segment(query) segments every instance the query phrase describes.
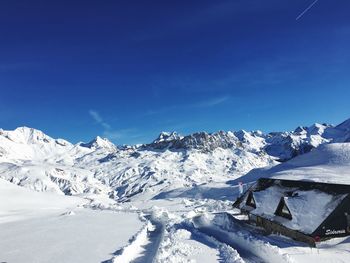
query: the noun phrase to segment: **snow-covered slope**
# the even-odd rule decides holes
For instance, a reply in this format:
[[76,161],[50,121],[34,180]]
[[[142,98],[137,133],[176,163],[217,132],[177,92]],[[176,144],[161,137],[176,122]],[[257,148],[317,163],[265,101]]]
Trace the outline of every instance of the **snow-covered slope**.
[[24,127],[20,127],[12,131],[7,131],[0,129],[0,160],[29,160],[36,161],[34,160],[44,161],[42,160],[48,161],[52,159],[55,161],[59,161],[59,156],[63,154],[73,147],[73,145],[66,141],[62,139],[54,139],[46,135],[42,132],[38,130],[31,128]]
[[43,215],[58,214],[62,213],[79,205],[84,205],[87,201],[77,197],[63,196],[51,193],[39,193],[13,184],[0,178],[0,224],[31,218],[39,217]]
[[96,138],[91,141],[87,143],[81,143],[79,144],[80,146],[88,148],[94,150],[100,149],[104,149],[108,151],[115,151],[117,148],[114,144],[107,139],[106,138],[102,138],[99,136],[96,137]]
[[142,262],[149,260],[156,262],[189,262],[196,261],[221,262],[307,262],[311,260],[345,262],[349,257],[348,247],[349,239],[343,239],[332,244],[322,244],[320,251],[313,253],[301,244],[275,236],[265,236],[229,221],[226,211],[232,212],[232,202],[238,195],[237,181],[253,182],[260,177],[273,177],[333,182],[350,184],[350,146],[349,142],[350,119],[337,126],[316,124],[309,127],[298,127],[294,132],[278,132],[266,134],[259,131],[218,132],[211,134],[203,132],[182,136],[175,133],[163,133],[150,144],[117,147],[107,140],[97,137],[90,142],[73,144],[61,139],[54,139],[37,130],[24,127],[11,131],[0,130],[0,241],[0,260],[8,262],[54,262],[58,260],[64,262]]
[[33,189],[37,191],[45,191],[71,195],[84,194],[102,194],[117,200],[128,200],[142,194],[142,198],[152,198],[160,193],[180,188],[186,188],[214,182],[224,182],[238,178],[253,169],[276,165],[280,161],[288,160],[296,156],[309,152],[320,145],[336,142],[348,142],[350,132],[350,119],[337,126],[322,124],[315,124],[309,127],[298,127],[294,132],[277,132],[266,134],[259,131],[248,132],[243,130],[235,132],[227,132],[221,131],[211,134],[201,132],[183,136],[176,133],[161,133],[159,137],[151,143],[138,146],[117,147],[109,140],[98,137],[87,143],[72,144],[62,139],[54,139],[35,129],[24,127],[17,128],[13,131],[0,130],[0,177],[18,185]]
[[190,187],[214,181],[218,182],[227,180],[241,176],[244,173],[255,167],[261,167],[274,163],[273,159],[267,155],[260,155],[246,151],[240,151],[218,148],[210,152],[206,153],[195,150],[191,150],[171,151],[167,150],[158,152],[149,150],[133,151],[120,151],[108,156],[108,158],[98,158],[94,155],[87,155],[83,158],[79,160],[78,166],[87,167],[94,172],[96,178],[111,186],[115,191],[115,197],[119,199],[125,199],[140,193],[146,194],[150,197],[154,196],[161,192],[180,187]]
[[41,193],[17,186],[0,178],[0,262],[40,262],[44,263],[53,262],[101,262],[110,259],[113,252],[128,244],[128,240],[141,229],[143,224],[136,213],[117,213],[109,211],[96,211],[81,207],[86,205],[89,201],[76,197],[59,195],[50,193]]
[[334,143],[322,145],[310,152],[306,154],[298,156],[289,161],[270,168],[255,169],[244,176],[239,179],[246,182],[254,181],[261,177],[268,177],[293,180],[308,180],[312,181],[345,184],[350,184],[350,143]]
[[[198,141],[196,135],[188,136],[182,148],[181,144],[183,138],[175,133],[169,134],[164,133],[150,145],[143,145],[139,147],[124,147],[119,149],[106,139],[98,137],[89,143],[79,143],[75,145],[60,139],[56,140],[34,129],[23,127],[12,131],[1,131],[0,138],[1,155],[0,160],[0,177],[18,185],[27,187],[37,191],[46,191],[64,194],[104,194],[119,200],[125,200],[140,193],[148,193],[150,198],[163,191],[181,187],[188,187],[213,181],[224,181],[238,177],[253,168],[274,164],[274,158],[251,146],[251,142],[241,142],[231,133],[221,132],[215,135],[201,134]],[[170,140],[177,144],[176,149],[163,145],[169,143]],[[224,136],[227,142],[221,141]],[[260,138],[258,143],[262,143]],[[247,144],[246,148],[243,144]]]

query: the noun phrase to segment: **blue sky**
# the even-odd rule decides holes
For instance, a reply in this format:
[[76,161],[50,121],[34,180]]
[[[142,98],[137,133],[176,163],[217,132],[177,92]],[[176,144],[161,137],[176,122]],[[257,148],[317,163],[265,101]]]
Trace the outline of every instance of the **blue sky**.
[[62,137],[73,142],[86,141],[97,135],[108,137],[116,144],[150,142],[162,131],[177,131],[183,134],[199,131],[236,130],[241,129],[270,131],[294,129],[297,125],[309,125],[315,122],[326,122],[336,124],[350,117],[350,25],[349,12],[350,4],[349,0],[317,1],[300,19],[296,19],[313,1],[291,0],[146,1],[20,1],[13,0],[0,2],[0,128],[11,129],[23,125],[37,128],[54,137]]

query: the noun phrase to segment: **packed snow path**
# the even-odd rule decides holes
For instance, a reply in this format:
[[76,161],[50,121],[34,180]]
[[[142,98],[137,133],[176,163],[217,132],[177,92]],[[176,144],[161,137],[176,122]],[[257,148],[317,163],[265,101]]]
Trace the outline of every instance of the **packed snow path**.
[[204,227],[199,227],[198,230],[205,234],[214,238],[218,241],[220,242],[228,245],[235,249],[245,262],[250,263],[267,263],[267,261],[262,258],[258,255],[255,254],[248,250],[238,242],[231,238],[229,233],[208,227],[202,226]]
[[[214,215],[213,220],[210,220],[204,216],[198,216],[193,218],[193,223],[196,229],[214,238],[220,242],[227,244],[236,250],[245,262],[263,262],[274,263],[291,262],[289,256],[283,252],[279,247],[272,245],[268,242],[258,238],[255,234],[250,231],[242,229],[230,220],[230,216],[225,213]],[[221,225],[216,225],[217,222]]]
[[163,238],[164,232],[164,226],[161,222],[153,221],[152,224],[154,227],[151,232],[148,228],[147,234],[149,243],[148,244],[144,246],[144,252],[141,256],[137,258],[132,261],[134,263],[153,263],[155,258],[156,258],[157,252],[159,248],[161,242]]
[[[236,263],[242,263],[247,262],[241,256],[238,251],[227,244],[218,240],[213,237],[202,232],[195,228],[190,224],[181,224],[177,226],[176,225],[177,231],[185,231],[191,233],[190,240],[201,244],[205,249],[202,248],[202,252],[209,249],[215,251],[216,257],[215,262]],[[206,255],[202,258],[205,258],[205,262],[211,262],[208,256]],[[197,262],[204,262],[202,260]],[[260,261],[254,261],[257,262],[262,262]]]
[[106,262],[115,263],[119,262],[142,263],[153,263],[156,257],[158,249],[162,240],[164,232],[164,225],[160,222],[151,220],[150,216],[147,216],[147,223],[144,228],[133,237],[129,242],[129,244],[116,252],[116,256],[112,259]]

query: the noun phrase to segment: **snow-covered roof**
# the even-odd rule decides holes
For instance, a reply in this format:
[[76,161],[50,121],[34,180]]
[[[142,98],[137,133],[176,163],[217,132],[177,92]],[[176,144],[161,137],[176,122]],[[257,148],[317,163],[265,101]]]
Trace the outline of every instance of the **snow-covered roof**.
[[[306,190],[302,188],[294,187],[285,187],[277,183],[269,187],[260,189],[257,187],[253,188],[252,192],[256,206],[255,210],[246,205],[246,203],[249,193],[246,193],[239,207],[249,211],[251,214],[260,216],[283,225],[291,229],[299,231],[308,234],[313,233],[317,228],[333,211],[348,194],[342,193],[329,193],[314,189]],[[282,217],[275,214],[282,197],[292,216],[292,219]]]

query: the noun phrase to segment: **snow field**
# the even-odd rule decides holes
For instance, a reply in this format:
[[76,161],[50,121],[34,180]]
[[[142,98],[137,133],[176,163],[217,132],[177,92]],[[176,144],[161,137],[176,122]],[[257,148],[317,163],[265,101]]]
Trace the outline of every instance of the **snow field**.
[[100,262],[110,259],[115,251],[126,245],[130,237],[140,230],[144,223],[140,221],[137,213],[120,212],[96,210],[84,208],[89,202],[84,199],[48,193],[39,193],[10,183],[0,178],[0,261],[13,263],[32,262],[38,263],[63,262]]
[[[107,140],[97,138],[90,143],[73,145],[63,140],[53,139],[35,129],[21,128],[11,131],[0,131],[0,262],[107,262],[136,263],[158,262],[296,262],[307,263],[311,261],[326,262],[347,262],[350,257],[350,238],[334,240],[319,244],[318,249],[311,249],[299,243],[277,236],[264,236],[261,232],[233,224],[223,212],[230,211],[232,203],[237,195],[237,181],[251,183],[262,176],[342,183],[350,183],[350,144],[344,143],[324,145],[294,159],[271,168],[267,166],[276,164],[276,156],[288,156],[296,151],[303,151],[302,144],[311,140],[311,147],[337,139],[341,142],[347,125],[340,129],[322,125],[315,125],[295,132],[267,135],[257,132],[218,133],[210,137],[213,141],[194,141],[208,150],[199,150],[195,148],[163,149],[153,149],[151,145],[117,148]],[[227,134],[237,142],[232,148],[215,147]],[[331,133],[336,134],[338,138],[329,137]],[[268,144],[276,148],[263,148]]]

